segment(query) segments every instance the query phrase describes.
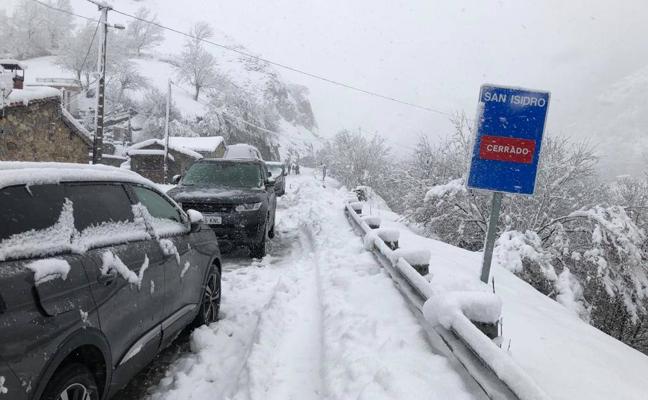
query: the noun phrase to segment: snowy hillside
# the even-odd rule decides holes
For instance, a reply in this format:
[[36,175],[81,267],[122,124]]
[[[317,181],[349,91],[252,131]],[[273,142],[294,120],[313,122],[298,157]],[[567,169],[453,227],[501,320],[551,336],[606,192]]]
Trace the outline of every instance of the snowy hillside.
[[567,132],[573,133],[598,145],[598,151],[602,156],[602,171],[609,177],[634,171],[638,173],[648,167],[648,114],[646,110],[646,94],[648,90],[648,65],[622,79],[601,92],[594,103],[594,107],[583,110],[577,122],[567,128]]
[[[307,98],[307,89],[298,86],[283,83],[275,72],[271,71],[268,66],[245,63],[241,60],[232,59],[227,62],[219,62],[219,67],[223,67],[222,73],[239,87],[256,96],[258,101],[272,106],[279,117],[277,135],[269,134],[268,140],[279,147],[280,154],[285,157],[291,149],[305,155],[311,147],[318,148],[320,139],[317,135],[317,126]],[[153,58],[132,58],[139,73],[146,78],[146,85],[157,89],[162,93],[166,92],[169,78],[176,81],[176,70],[171,63]],[[208,97],[204,96],[195,102],[190,88],[181,83],[174,83],[172,88],[174,104],[185,119],[193,120],[204,117],[209,113]],[[73,74],[60,68],[56,63],[56,57],[48,56],[26,60],[26,84],[37,84],[37,78],[74,78]],[[126,94],[135,101],[141,101],[147,94],[147,88],[136,90],[127,90]],[[223,111],[228,112],[225,106]]]

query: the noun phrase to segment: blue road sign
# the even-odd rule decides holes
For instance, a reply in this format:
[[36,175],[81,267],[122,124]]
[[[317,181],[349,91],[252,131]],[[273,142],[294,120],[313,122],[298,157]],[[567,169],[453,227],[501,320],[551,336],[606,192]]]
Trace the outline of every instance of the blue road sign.
[[472,153],[470,168],[467,184],[468,188],[529,195],[534,193],[537,170],[550,95],[550,92],[541,92],[515,88],[485,85],[481,87],[477,120],[477,130]]

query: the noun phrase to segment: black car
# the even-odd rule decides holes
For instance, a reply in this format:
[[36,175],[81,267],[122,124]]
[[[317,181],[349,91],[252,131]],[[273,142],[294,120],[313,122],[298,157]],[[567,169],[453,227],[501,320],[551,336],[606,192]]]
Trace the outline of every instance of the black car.
[[220,304],[220,255],[213,231],[202,225],[200,213],[183,211],[151,183],[137,174],[111,167],[70,164],[0,163],[0,400],[108,399],[145,366],[188,325],[208,323],[216,320]]
[[206,222],[215,232],[219,242],[229,247],[240,246],[248,246],[252,257],[260,258],[266,255],[268,238],[274,237],[274,229],[276,205],[276,197],[273,182],[269,180],[269,173],[263,161],[254,159],[202,159],[193,164],[182,179],[174,178],[178,185],[167,193],[185,209],[193,209],[202,212]]
[[285,169],[285,165],[280,162],[267,161],[266,165],[268,169],[271,174],[270,179],[274,181],[274,186],[277,196],[283,196],[285,193],[285,177],[287,173]]

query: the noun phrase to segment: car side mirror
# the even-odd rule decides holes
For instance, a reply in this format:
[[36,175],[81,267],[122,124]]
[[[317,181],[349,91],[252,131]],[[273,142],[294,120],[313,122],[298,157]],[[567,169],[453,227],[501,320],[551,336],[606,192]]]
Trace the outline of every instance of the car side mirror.
[[179,183],[181,179],[181,175],[174,175],[172,179],[172,183],[174,184],[178,184]]
[[267,179],[265,182],[265,186],[269,188],[271,188],[275,186],[275,181],[270,179]]
[[191,232],[196,232],[200,230],[203,220],[204,219],[202,213],[192,209],[187,210],[187,212],[189,218],[190,228]]

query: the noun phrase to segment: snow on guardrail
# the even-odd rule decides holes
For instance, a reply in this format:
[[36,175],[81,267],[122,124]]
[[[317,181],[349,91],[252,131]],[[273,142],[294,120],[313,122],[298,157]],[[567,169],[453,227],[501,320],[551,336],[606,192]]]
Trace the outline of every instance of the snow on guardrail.
[[[364,247],[368,250],[373,251],[383,256],[421,298],[423,305],[416,305],[426,321],[447,344],[454,340],[447,335],[452,332],[480,363],[493,373],[510,392],[519,400],[550,400],[548,396],[510,356],[477,327],[475,323],[495,324],[501,316],[502,304],[498,296],[492,293],[475,291],[434,293],[431,284],[406,259],[423,257],[425,252],[418,254],[407,254],[399,250],[393,250],[383,239],[379,229],[371,229],[362,215],[361,202],[346,201],[346,211],[348,218],[354,222],[363,234]],[[496,399],[505,399],[512,398],[486,382],[481,374],[472,372],[467,365],[473,362],[465,359],[472,356],[464,352],[452,350],[456,357],[482,387],[489,397]],[[389,235],[399,237],[392,231]]]

